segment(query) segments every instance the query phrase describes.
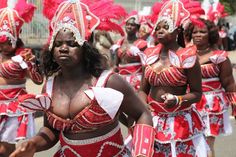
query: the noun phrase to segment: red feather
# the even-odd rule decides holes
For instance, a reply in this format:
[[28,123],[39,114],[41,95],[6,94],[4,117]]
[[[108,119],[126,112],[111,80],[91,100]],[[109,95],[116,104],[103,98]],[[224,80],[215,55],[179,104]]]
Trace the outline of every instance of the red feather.
[[8,7],[7,6],[7,0],[1,0],[0,7],[0,9]]
[[27,21],[27,23],[31,21],[34,14],[35,9],[36,11],[36,6],[35,6],[32,4],[26,2],[26,0],[18,0],[18,1],[14,9],[18,12],[19,16],[25,20],[26,23]]
[[98,30],[113,31],[114,31],[121,34],[123,36],[124,35],[124,31],[123,31],[122,27],[119,26],[119,25],[115,23],[110,21],[111,20],[104,20],[106,21],[101,21],[101,22],[97,28]]
[[82,2],[88,6],[91,12],[95,15],[100,19],[100,23],[97,29],[101,30],[114,31],[119,33],[122,35],[124,35],[123,29],[121,27],[118,23],[118,21],[121,21],[127,14],[126,10],[120,5],[114,4],[113,0],[83,0],[80,2]]
[[44,0],[43,3],[43,7],[44,5],[43,10],[43,15],[50,20],[52,19],[58,7],[64,0]]
[[200,20],[196,17],[190,17],[190,19],[193,25],[197,26],[201,28],[205,26],[205,24]]

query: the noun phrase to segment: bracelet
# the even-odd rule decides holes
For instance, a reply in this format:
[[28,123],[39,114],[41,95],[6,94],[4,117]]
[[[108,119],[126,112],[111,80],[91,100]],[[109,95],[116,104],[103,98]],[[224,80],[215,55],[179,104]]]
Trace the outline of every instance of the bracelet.
[[181,96],[176,96],[178,97],[178,102],[180,106],[183,102],[183,97]]
[[132,139],[133,147],[132,153],[133,157],[135,157],[141,155],[147,157],[152,157],[154,152],[154,147],[155,131],[153,127],[148,125],[142,124],[136,124],[134,128],[133,135],[133,141]]

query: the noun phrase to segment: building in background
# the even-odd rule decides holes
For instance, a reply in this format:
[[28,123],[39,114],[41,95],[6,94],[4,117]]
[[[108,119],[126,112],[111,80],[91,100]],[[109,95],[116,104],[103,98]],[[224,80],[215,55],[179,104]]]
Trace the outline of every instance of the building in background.
[[33,3],[35,6],[36,4],[37,9],[35,12],[35,14],[31,23],[30,24],[26,24],[22,27],[22,31],[21,35],[20,35],[24,42],[26,44],[24,45],[36,47],[44,45],[47,41],[48,33],[48,21],[42,14],[42,0],[28,0],[28,2]]
[[[48,32],[48,20],[41,14],[42,10],[42,0],[28,0],[28,2],[30,2],[36,5],[37,7],[37,9],[32,21],[30,24],[25,24],[22,29],[22,32],[21,37],[27,46],[32,46],[34,47],[41,46],[47,42]],[[149,13],[151,11],[151,7],[156,0],[113,0],[118,4],[120,4],[124,6],[127,10],[127,12],[129,12],[133,10],[136,10],[140,12],[140,14],[144,15]]]

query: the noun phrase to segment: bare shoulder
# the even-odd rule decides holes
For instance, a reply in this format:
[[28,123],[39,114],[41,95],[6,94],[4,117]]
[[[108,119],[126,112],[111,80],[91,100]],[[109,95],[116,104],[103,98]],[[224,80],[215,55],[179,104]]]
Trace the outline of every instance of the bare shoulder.
[[117,74],[115,73],[111,75],[108,80],[106,86],[107,87],[117,90],[123,93],[125,93],[131,90],[133,90],[131,86],[120,76]]

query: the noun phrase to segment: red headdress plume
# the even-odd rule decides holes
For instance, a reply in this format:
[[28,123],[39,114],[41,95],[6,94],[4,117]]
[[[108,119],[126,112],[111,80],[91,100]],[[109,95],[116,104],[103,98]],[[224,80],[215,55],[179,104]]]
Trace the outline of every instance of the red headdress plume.
[[21,28],[25,21],[27,23],[31,21],[34,14],[34,12],[36,8],[33,4],[27,3],[27,1],[25,0],[2,0],[0,6],[0,42],[5,42],[9,39],[11,41],[12,45],[12,47],[16,47],[16,42],[21,30]]
[[200,2],[192,0],[163,0],[163,1],[155,3],[152,8],[152,13],[151,17],[152,21],[156,23],[156,26],[159,22],[164,21],[165,21],[168,23],[169,27],[169,32],[172,32],[181,25],[185,22],[194,17],[197,17],[203,14],[204,14],[204,10],[201,7],[201,6]]
[[207,13],[207,19],[213,22],[217,23],[219,19],[225,17],[229,15],[225,12],[224,6],[219,2],[218,2],[215,9],[211,5]]
[[50,21],[51,32],[50,39],[50,44],[49,49],[51,49],[56,35],[62,29],[68,29],[74,33],[74,36],[79,45],[83,45],[84,41],[88,40],[91,34],[95,29],[116,31],[122,34],[124,34],[123,30],[119,25],[114,22],[114,20],[119,20],[125,16],[126,12],[124,8],[118,5],[114,5],[113,0],[55,0],[44,0],[44,6],[43,13]]

